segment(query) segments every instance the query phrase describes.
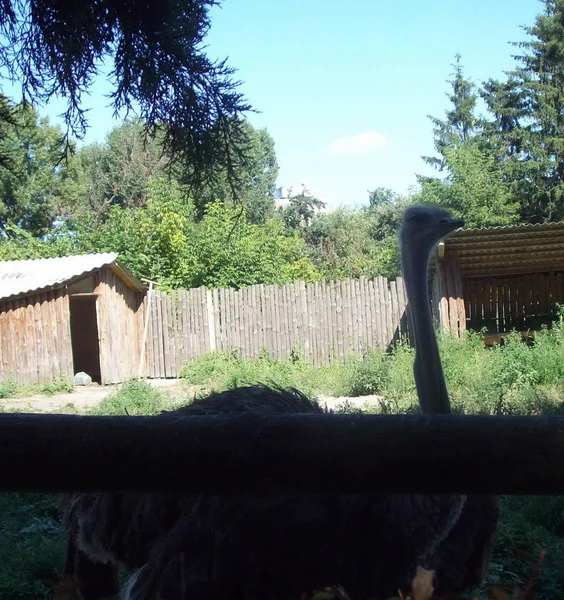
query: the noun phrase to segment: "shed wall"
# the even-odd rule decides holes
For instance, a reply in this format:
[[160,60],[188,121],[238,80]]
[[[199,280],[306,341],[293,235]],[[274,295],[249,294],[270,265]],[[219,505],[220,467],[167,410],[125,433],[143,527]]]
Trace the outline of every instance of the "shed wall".
[[103,385],[122,382],[132,377],[136,377],[138,373],[143,322],[144,294],[130,289],[108,267],[93,274],[94,291],[98,294],[98,327],[100,338],[100,352],[101,376]]
[[73,377],[72,351],[69,312],[69,300],[65,290],[59,289],[9,301],[0,302],[0,380],[5,381],[14,378],[18,384],[39,384],[49,381],[58,376]]
[[485,325],[489,331],[506,332],[514,328],[518,330],[533,329],[540,329],[540,325],[556,315],[557,304],[564,304],[564,271],[508,276],[469,278],[464,280],[464,296],[469,328],[478,329]]

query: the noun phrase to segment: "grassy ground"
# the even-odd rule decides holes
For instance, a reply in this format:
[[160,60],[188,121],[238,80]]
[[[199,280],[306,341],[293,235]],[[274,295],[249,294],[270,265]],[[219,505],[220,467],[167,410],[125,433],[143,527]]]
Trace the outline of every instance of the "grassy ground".
[[[502,348],[484,349],[476,335],[460,341],[444,337],[440,340],[446,375],[455,410],[467,413],[512,414],[562,414],[564,393],[564,329],[560,323],[550,335],[540,336],[532,348],[513,338]],[[412,371],[412,352],[406,345],[399,345],[392,354],[372,352],[363,359],[352,359],[345,364],[319,368],[308,367],[302,360],[275,361],[265,357],[258,361],[243,361],[230,354],[217,354],[204,357],[185,366],[183,376],[187,384],[200,387],[202,393],[260,382],[295,386],[309,394],[351,396],[373,393],[383,396],[384,404],[378,410],[385,412],[411,412],[416,402]],[[564,587],[564,497],[503,497],[501,523],[486,588],[477,592],[479,599],[488,598],[487,589],[497,585],[510,589],[526,587],[541,552],[546,553],[533,585],[537,600],[561,598]],[[62,560],[62,534],[55,497],[41,494],[0,494],[0,597],[4,600],[29,600],[49,597],[48,582],[56,579]],[[154,414],[188,401],[188,397],[172,396],[141,381],[127,383],[96,407],[95,414]]]
[[65,378],[61,377],[40,385],[19,385],[13,380],[0,382],[0,399],[7,398],[14,398],[32,396],[37,394],[52,395],[56,393],[63,392],[69,393],[74,390],[74,386],[72,382]]

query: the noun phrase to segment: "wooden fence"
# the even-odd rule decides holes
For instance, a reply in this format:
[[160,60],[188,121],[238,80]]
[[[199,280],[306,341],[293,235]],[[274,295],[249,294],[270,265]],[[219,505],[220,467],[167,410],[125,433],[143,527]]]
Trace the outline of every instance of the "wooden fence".
[[466,307],[466,314],[469,318],[468,327],[478,329],[485,325],[489,325],[498,332],[507,332],[513,328],[520,329],[530,328],[539,329],[538,320],[544,318],[549,321],[553,318],[556,312],[556,304],[564,302],[564,272],[550,272],[548,273],[527,274],[510,277],[495,277],[466,279],[465,283],[464,296]]
[[295,282],[281,287],[272,285],[255,285],[238,290],[228,289],[207,290],[203,288],[176,291],[170,294],[155,291],[150,298],[148,331],[145,362],[145,375],[150,378],[177,377],[185,361],[214,350],[237,350],[241,357],[249,359],[258,358],[263,351],[276,358],[288,358],[294,354],[301,354],[307,362],[318,366],[345,360],[350,353],[359,354],[370,348],[378,347],[384,349],[401,336],[408,334],[406,311],[406,297],[402,279],[388,280],[382,276],[371,280],[362,277],[357,280],[314,283]]

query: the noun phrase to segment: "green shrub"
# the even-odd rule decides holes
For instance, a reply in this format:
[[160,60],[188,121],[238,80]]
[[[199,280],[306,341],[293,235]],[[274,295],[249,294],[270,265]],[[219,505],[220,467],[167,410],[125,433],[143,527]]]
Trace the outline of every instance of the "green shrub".
[[510,588],[523,588],[530,577],[541,550],[546,551],[546,556],[534,585],[535,597],[539,600],[551,600],[561,597],[561,593],[564,588],[564,548],[561,539],[564,529],[564,497],[532,496],[502,496],[500,500],[501,504],[501,514],[492,561],[489,568],[488,584],[498,584]]
[[374,394],[381,394],[383,390],[387,387],[390,365],[390,356],[378,349],[374,349],[369,351],[365,357],[361,360],[357,359],[352,362],[349,385],[349,395],[354,396],[358,396]]
[[16,394],[18,387],[17,383],[11,379],[4,382],[0,382],[0,398],[8,398],[12,397]]
[[46,382],[39,387],[40,392],[46,395],[52,395],[56,393],[70,393],[74,391],[74,383],[67,378],[63,376],[59,376],[50,381]]
[[122,385],[118,390],[102,399],[100,403],[92,409],[91,414],[98,415],[154,415],[159,413],[167,407],[163,393],[156,388],[152,386],[144,380],[130,380]]

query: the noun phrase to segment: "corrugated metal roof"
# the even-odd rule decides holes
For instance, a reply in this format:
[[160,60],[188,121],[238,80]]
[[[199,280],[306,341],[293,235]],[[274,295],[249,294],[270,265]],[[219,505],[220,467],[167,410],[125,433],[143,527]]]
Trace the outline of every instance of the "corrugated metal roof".
[[564,270],[564,222],[556,223],[530,224],[511,226],[465,229],[455,231],[445,239],[445,251],[455,250],[459,262],[462,276],[469,277],[503,276]]
[[116,264],[118,274],[122,273],[127,275],[128,285],[140,290],[145,288],[142,283],[122,266],[116,263],[117,253],[112,252],[69,256],[52,258],[27,260],[0,261],[0,300],[4,300],[41,291],[60,287],[70,280],[75,280],[99,269]]

